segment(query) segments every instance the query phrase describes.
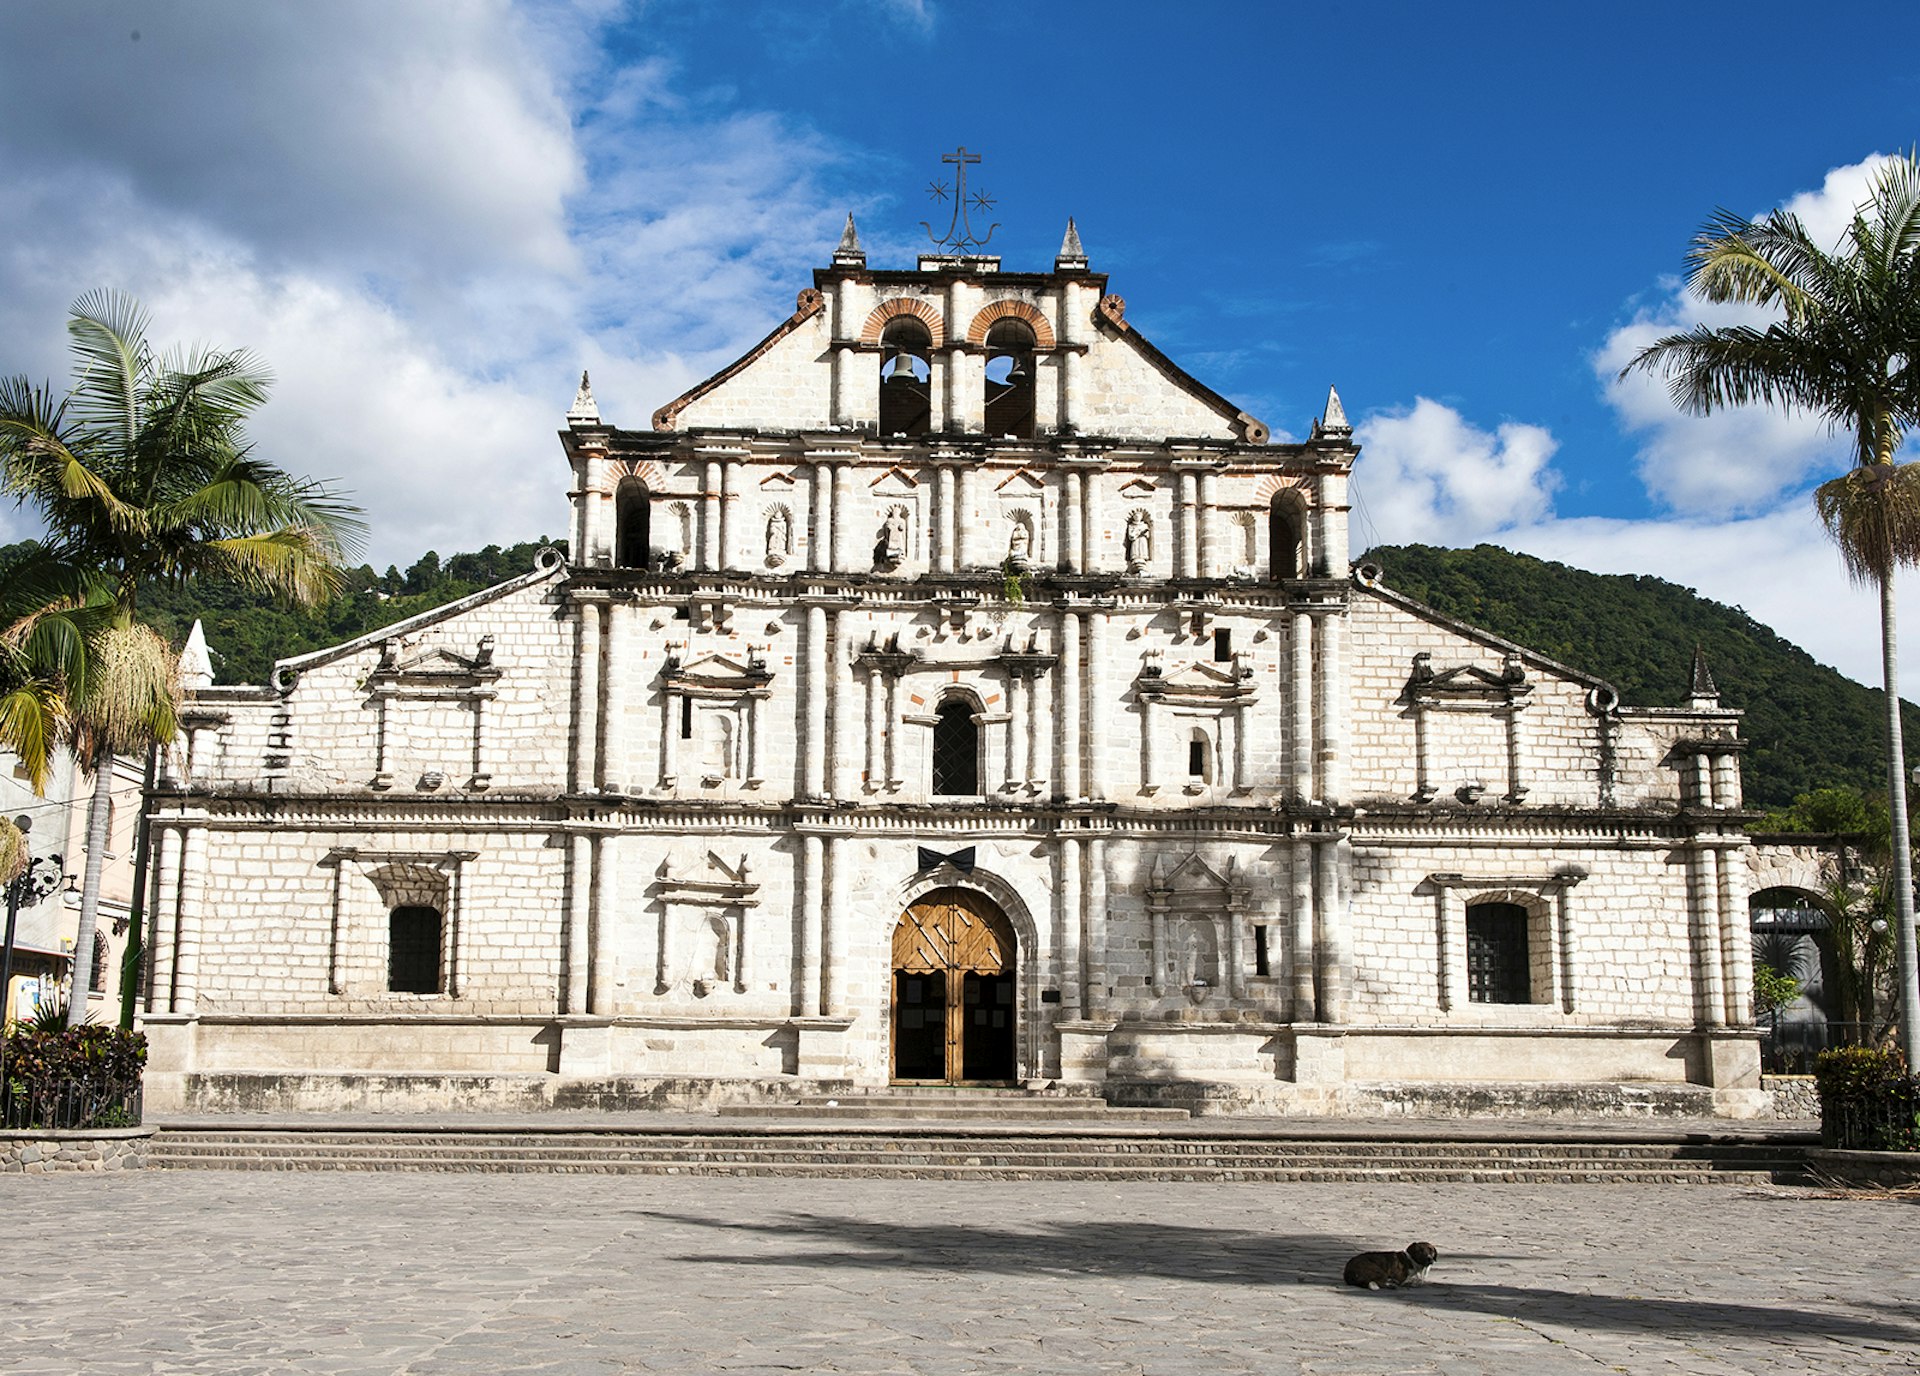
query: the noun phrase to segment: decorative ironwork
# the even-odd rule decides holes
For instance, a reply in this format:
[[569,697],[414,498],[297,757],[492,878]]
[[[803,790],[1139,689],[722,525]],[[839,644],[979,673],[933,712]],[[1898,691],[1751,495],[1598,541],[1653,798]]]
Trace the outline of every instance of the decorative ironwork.
[[936,236],[929,221],[921,221],[934,247],[959,255],[985,248],[1000,223],[995,221],[983,235],[976,234],[970,223],[970,208],[988,212],[995,206],[995,199],[982,190],[968,191],[967,166],[981,162],[982,154],[970,153],[963,144],[954,153],[941,155],[943,163],[955,165],[957,172],[954,184],[936,180],[928,185],[928,194],[936,203],[946,204],[951,197],[953,207],[950,223],[943,235]]

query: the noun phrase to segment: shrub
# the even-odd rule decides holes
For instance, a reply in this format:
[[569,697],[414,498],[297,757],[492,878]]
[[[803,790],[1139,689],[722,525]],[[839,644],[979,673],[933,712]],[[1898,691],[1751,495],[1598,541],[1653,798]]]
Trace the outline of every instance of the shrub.
[[1821,1101],[1822,1142],[1829,1147],[1872,1150],[1920,1151],[1920,1080],[1906,1073],[1905,1061],[1897,1052],[1870,1047],[1844,1047],[1823,1052],[1815,1061],[1814,1074]]
[[139,1122],[140,1079],[147,1053],[145,1034],[107,1026],[91,1025],[48,1032],[23,1025],[5,1038],[5,1081],[0,1086],[0,1121],[9,1127],[80,1128],[95,1126],[127,1126]]

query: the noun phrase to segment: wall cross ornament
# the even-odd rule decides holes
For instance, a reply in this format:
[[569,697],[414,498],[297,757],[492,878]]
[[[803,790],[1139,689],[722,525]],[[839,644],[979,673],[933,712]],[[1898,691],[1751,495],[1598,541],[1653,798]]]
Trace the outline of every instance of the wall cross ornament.
[[995,206],[995,200],[983,191],[969,191],[967,184],[967,166],[981,162],[982,154],[970,153],[963,144],[954,153],[941,155],[943,163],[955,165],[958,171],[953,185],[939,179],[929,184],[928,193],[936,203],[945,204],[951,199],[953,207],[949,225],[943,235],[936,236],[929,222],[921,222],[934,246],[958,255],[985,248],[1000,223],[995,221],[983,235],[977,235],[970,225],[969,209],[980,209],[985,214]]

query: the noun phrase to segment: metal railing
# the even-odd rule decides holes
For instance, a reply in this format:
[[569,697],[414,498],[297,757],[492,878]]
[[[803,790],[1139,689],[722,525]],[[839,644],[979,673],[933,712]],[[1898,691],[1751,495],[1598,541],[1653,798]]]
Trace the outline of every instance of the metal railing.
[[140,1085],[111,1092],[72,1083],[27,1094],[17,1081],[13,1087],[0,1087],[0,1130],[69,1130],[139,1126],[142,1120],[143,1096]]
[[1920,1152],[1920,1082],[1910,1077],[1873,1094],[1822,1101],[1822,1145],[1840,1149]]
[[1865,1023],[1814,1020],[1784,1020],[1763,1018],[1760,1024],[1762,1069],[1764,1073],[1780,1075],[1808,1075],[1812,1073],[1814,1060],[1823,1051],[1839,1046],[1873,1044],[1872,1027]]

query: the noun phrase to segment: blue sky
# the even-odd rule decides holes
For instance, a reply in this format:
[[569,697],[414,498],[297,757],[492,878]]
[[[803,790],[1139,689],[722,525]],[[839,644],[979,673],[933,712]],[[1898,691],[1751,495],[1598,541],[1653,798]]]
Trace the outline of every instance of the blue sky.
[[[996,197],[994,247],[1012,269],[1048,266],[1069,214],[1142,331],[1281,435],[1303,435],[1333,382],[1360,428],[1356,541],[1496,542],[1603,571],[1654,572],[1748,609],[1856,677],[1877,679],[1873,609],[1843,581],[1809,514],[1806,493],[1845,452],[1806,420],[1760,413],[1702,422],[1675,416],[1655,381],[1613,378],[1639,343],[1698,317],[1675,283],[1689,233],[1718,205],[1753,214],[1787,203],[1836,230],[1880,156],[1920,138],[1920,6],[1805,6],[1033,3],[854,0],[536,4],[367,0],[264,6],[249,0],[13,0],[0,20],[0,369],[61,377],[65,307],[95,285],[132,290],[153,308],[156,336],[252,346],[275,366],[280,385],[256,432],[276,460],[352,487],[371,516],[377,564],[564,530],[564,467],[552,436],[584,365],[608,418],[631,427],[780,319],[853,210],[876,264],[910,264],[941,153],[963,143],[984,153],[976,183]],[[1920,635],[1907,675],[1920,687]]]

